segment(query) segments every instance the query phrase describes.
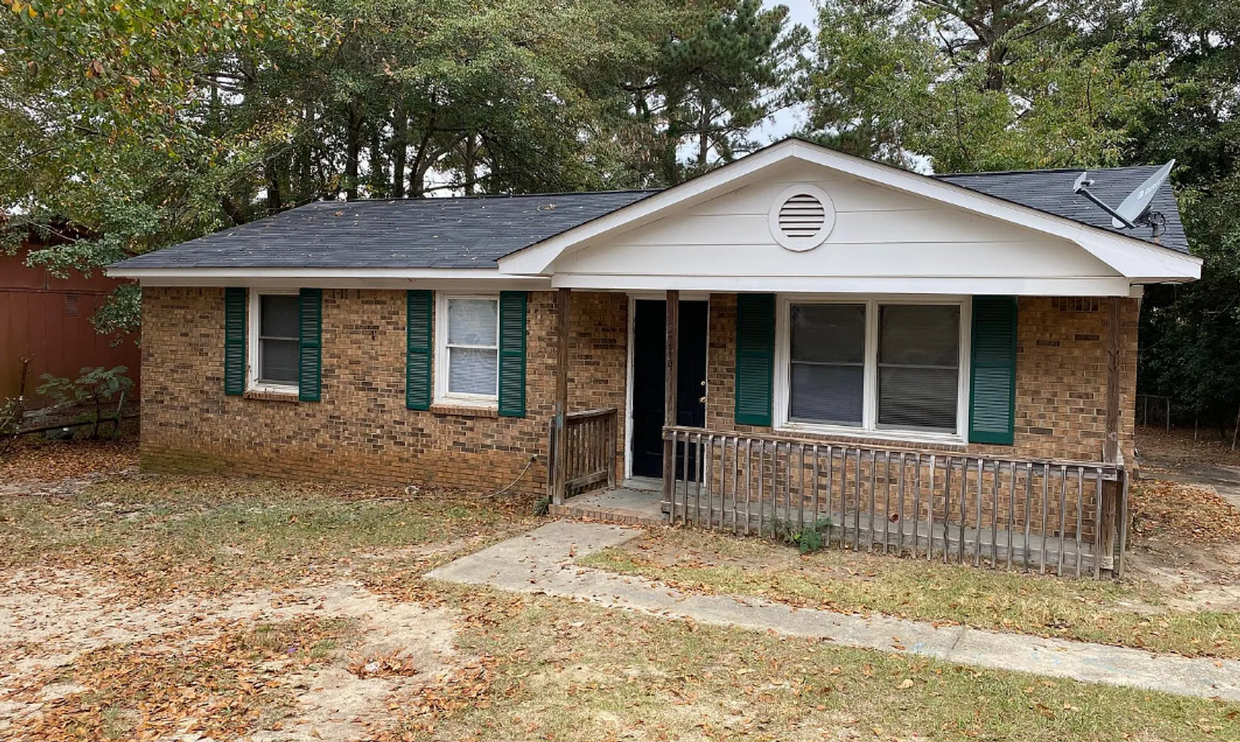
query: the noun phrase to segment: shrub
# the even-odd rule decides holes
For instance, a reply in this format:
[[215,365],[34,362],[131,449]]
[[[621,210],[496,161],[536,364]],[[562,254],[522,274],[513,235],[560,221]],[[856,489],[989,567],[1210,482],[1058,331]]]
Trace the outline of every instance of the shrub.
[[[87,367],[80,370],[78,379],[71,380],[67,377],[59,377],[46,373],[41,376],[45,383],[38,388],[37,392],[56,401],[56,407],[69,407],[84,406],[92,411],[92,416],[89,420],[94,423],[92,437],[98,437],[99,428],[103,413],[103,405],[118,395],[126,393],[134,384],[127,376],[127,366],[117,366],[110,369],[99,367]],[[120,421],[115,423],[119,427]]]

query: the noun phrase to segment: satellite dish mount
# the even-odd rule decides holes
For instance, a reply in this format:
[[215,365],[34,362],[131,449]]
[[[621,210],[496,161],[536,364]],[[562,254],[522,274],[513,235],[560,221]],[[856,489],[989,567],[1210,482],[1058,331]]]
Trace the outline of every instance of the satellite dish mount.
[[1112,208],[1088,189],[1095,182],[1089,178],[1089,172],[1083,172],[1074,183],[1073,193],[1084,196],[1112,217],[1112,226],[1117,229],[1135,229],[1140,225],[1150,226],[1156,238],[1160,235],[1165,224],[1165,220],[1162,214],[1150,211],[1151,202],[1158,190],[1167,179],[1175,164],[1175,160],[1171,160],[1160,168],[1127,197],[1117,208]]

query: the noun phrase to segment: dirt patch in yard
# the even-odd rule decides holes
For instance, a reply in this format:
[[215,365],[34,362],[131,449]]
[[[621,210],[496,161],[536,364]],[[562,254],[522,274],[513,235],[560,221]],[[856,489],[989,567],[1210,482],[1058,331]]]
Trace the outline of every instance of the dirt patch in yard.
[[0,595],[0,687],[0,731],[15,740],[52,740],[76,738],[129,738],[143,732],[175,739],[251,739],[257,742],[358,739],[373,736],[372,721],[384,717],[395,698],[404,706],[422,690],[440,688],[472,660],[453,648],[459,616],[450,609],[389,601],[350,581],[284,591],[252,590],[224,597],[188,596],[164,602],[130,603],[121,592],[82,573],[26,570],[8,579]]

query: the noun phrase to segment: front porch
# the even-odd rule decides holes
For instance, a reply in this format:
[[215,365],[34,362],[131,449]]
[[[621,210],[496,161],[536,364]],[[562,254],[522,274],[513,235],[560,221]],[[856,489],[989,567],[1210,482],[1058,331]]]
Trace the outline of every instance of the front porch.
[[[680,372],[683,348],[680,292],[668,291],[660,303],[666,313],[658,379],[633,367],[635,349],[631,348],[626,392],[629,409],[605,408],[567,412],[570,382],[566,372],[556,375],[557,405],[551,424],[548,488],[552,515],[636,525],[688,525],[742,534],[788,537],[814,531],[824,547],[902,554],[917,558],[1077,576],[1122,573],[1127,527],[1127,475],[1121,451],[1119,389],[1120,301],[1093,301],[1105,322],[1090,343],[1103,347],[1099,400],[1105,400],[1105,436],[1099,436],[1099,460],[1021,454],[1036,450],[1030,436],[1017,436],[1022,446],[987,446],[859,440],[724,422],[707,395],[735,387],[735,379],[701,379],[706,395],[685,400],[698,386],[696,373],[705,375],[706,359],[697,360],[688,382]],[[661,388],[660,420],[654,420],[659,477],[650,477],[639,430],[638,383],[649,397],[652,380]],[[572,292],[562,288],[557,299],[562,336],[569,338]],[[714,336],[693,339],[689,347],[722,347],[724,343]],[[1068,399],[1082,396],[1066,386],[1054,392]],[[571,343],[560,343],[559,358],[568,360]],[[727,306],[711,296],[712,321],[718,325],[716,305]],[[711,357],[710,373],[719,377],[720,359]],[[702,404],[701,415],[693,415],[694,403]]]

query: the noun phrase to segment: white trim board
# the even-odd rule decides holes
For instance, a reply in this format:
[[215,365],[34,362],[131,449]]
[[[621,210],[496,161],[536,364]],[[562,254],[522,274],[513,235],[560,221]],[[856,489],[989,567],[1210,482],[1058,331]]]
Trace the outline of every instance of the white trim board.
[[1131,280],[1123,277],[1056,278],[1046,279],[974,277],[894,277],[732,276],[719,277],[660,275],[625,275],[601,276],[581,274],[556,274],[552,280],[552,287],[596,291],[617,289],[632,292],[664,291],[674,289],[689,292],[831,293],[877,295],[915,294],[934,295],[1099,296],[1129,297],[1132,293]]
[[125,268],[107,268],[106,273],[109,277],[135,279],[148,286],[222,286],[298,288],[302,287],[366,289],[408,289],[417,288],[467,290],[483,289],[495,292],[502,289],[525,290],[551,289],[550,279],[502,274],[498,269],[392,269],[354,268],[181,268],[175,269]]

